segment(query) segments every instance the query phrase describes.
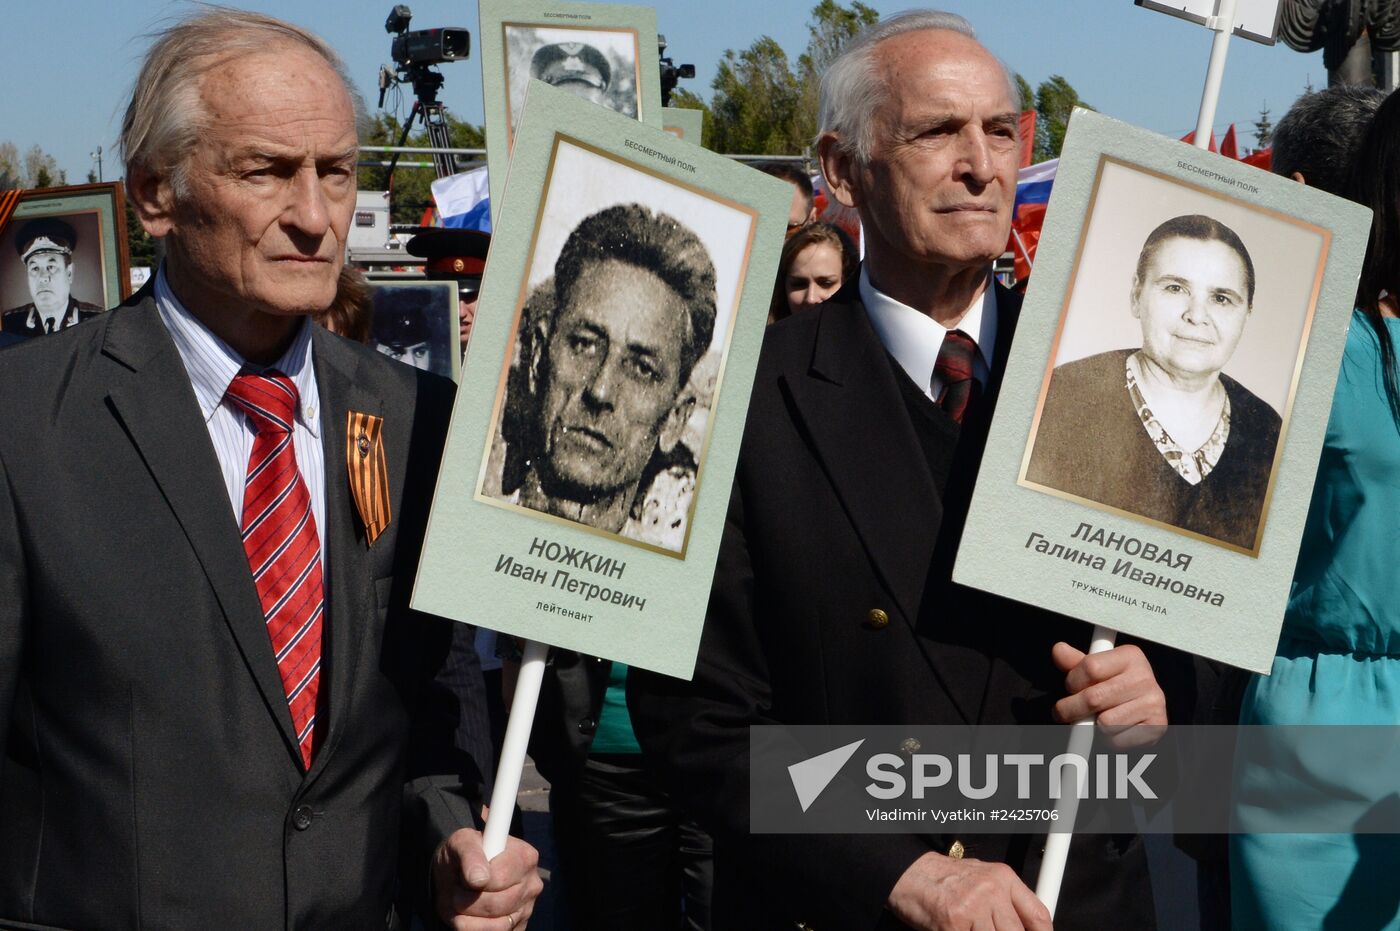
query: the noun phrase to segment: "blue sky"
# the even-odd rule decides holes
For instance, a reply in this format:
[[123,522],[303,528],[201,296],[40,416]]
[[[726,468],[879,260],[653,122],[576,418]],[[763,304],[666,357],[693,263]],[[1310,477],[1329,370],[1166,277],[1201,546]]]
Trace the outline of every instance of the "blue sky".
[[[1194,128],[1210,46],[1210,33],[1190,23],[1136,7],[1131,0],[944,0],[942,7],[967,15],[986,44],[1033,84],[1060,73],[1098,110],[1145,128],[1178,137]],[[121,174],[114,148],[120,112],[149,33],[164,19],[188,9],[190,4],[148,0],[6,0],[5,25],[0,31],[0,55],[8,81],[0,106],[0,141],[11,141],[23,152],[36,143],[55,156],[73,184],[82,181],[93,164],[90,155],[100,144],[104,149],[104,176],[108,181]],[[676,61],[696,64],[697,79],[682,83],[708,100],[716,64],[726,48],[744,49],[759,35],[770,35],[794,57],[806,46],[806,20],[815,0],[659,0],[658,22]],[[1275,122],[1310,81],[1318,88],[1327,84],[1320,52],[1303,56],[1281,44],[1271,47],[1233,39],[1216,121],[1217,134],[1236,121],[1243,133],[1266,103]],[[375,105],[378,67],[389,61],[389,38],[382,25],[393,4],[387,0],[240,0],[243,6],[288,18],[320,33],[341,52],[371,109]],[[476,3],[471,0],[410,0],[414,28],[463,25],[473,33],[473,59],[443,67],[446,80],[442,100],[455,115],[480,124],[482,113]],[[907,8],[907,1],[871,3],[884,14]],[[1253,146],[1252,136],[1243,135],[1242,144]]]

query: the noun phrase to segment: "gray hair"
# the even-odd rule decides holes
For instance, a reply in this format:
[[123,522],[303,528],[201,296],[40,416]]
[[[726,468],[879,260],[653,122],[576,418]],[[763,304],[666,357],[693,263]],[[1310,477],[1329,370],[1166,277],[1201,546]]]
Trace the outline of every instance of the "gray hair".
[[[873,115],[888,101],[889,91],[879,70],[874,48],[886,40],[906,33],[929,30],[951,31],[976,41],[975,30],[967,19],[958,14],[929,9],[905,11],[885,18],[854,38],[829,65],[820,81],[819,136],[834,134],[838,140],[838,147],[861,163],[867,162],[871,155],[874,139]],[[1012,73],[1002,64],[1013,106],[1019,106],[1019,95]]]
[[1366,130],[1387,94],[1373,87],[1338,85],[1299,97],[1274,129],[1271,169],[1276,174],[1290,176],[1295,172],[1301,173],[1308,185],[1339,196],[1345,196],[1353,162]]
[[266,51],[271,45],[288,44],[308,49],[323,59],[339,78],[352,102],[358,130],[365,122],[365,107],[337,53],[318,36],[289,22],[261,14],[218,6],[207,6],[152,35],[154,41],[144,59],[121,124],[120,147],[129,175],[133,170],[168,175],[176,198],[185,197],[187,162],[208,122],[199,92],[202,76],[229,60]]

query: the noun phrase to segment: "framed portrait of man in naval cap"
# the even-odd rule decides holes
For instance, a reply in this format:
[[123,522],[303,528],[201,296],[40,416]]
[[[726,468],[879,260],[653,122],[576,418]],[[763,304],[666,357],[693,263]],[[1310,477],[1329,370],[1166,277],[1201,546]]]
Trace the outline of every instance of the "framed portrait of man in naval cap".
[[27,191],[20,195],[8,218],[0,215],[0,331],[22,339],[56,333],[91,318],[126,297],[130,289],[121,185],[103,184]]

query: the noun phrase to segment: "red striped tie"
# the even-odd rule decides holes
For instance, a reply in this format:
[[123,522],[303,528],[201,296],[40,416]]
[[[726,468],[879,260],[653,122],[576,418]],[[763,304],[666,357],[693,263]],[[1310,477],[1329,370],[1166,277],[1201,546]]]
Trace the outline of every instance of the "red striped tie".
[[286,376],[272,369],[262,374],[243,373],[236,376],[227,391],[228,398],[251,419],[256,431],[243,497],[242,538],[262,606],[304,764],[309,769],[317,736],[317,697],[319,690],[324,593],[319,541],[308,490],[297,468],[291,428],[299,397],[295,384]]
[[955,422],[961,423],[975,392],[976,383],[973,374],[973,363],[977,348],[973,340],[960,330],[950,330],[945,335],[935,363],[934,374],[940,378],[943,387],[936,401]]

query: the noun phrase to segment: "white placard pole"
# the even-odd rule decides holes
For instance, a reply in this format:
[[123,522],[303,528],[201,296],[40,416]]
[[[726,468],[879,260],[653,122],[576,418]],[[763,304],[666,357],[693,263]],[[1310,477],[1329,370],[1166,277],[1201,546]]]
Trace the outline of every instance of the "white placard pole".
[[548,645],[533,641],[525,641],[523,656],[514,692],[485,827],[483,843],[485,856],[491,860],[504,851],[515,807],[530,735],[545,668]]
[[[1035,890],[1037,896],[1054,917],[1066,864],[1081,792],[1086,785],[1088,767],[1077,771],[1078,780],[1073,791],[1064,793],[1056,804],[1054,825],[1062,829],[1048,834]],[[1095,725],[1095,718],[1091,716],[1074,722],[1068,743],[1068,754],[1087,759],[1093,742]],[[1104,652],[1113,648],[1117,632],[1101,626],[1094,627],[1089,654]]]
[[1220,0],[1217,15],[1207,20],[1206,26],[1215,32],[1194,138],[1194,146],[1203,149],[1208,149],[1224,72],[1235,16],[1237,0]]
[[[1194,147],[1208,150],[1234,22],[1237,0],[1220,0],[1217,15],[1207,20],[1206,27],[1215,32],[1193,141]],[[1057,801],[1055,823],[1061,830],[1048,834],[1036,887],[1036,895],[1054,917],[1079,803],[1079,793],[1076,785],[1076,791]],[[1074,722],[1068,744],[1068,754],[1087,758],[1092,746],[1095,720],[1091,717]],[[1089,653],[1103,652],[1113,648],[1117,632],[1096,625]],[[1081,781],[1087,778],[1087,773],[1081,773]]]

